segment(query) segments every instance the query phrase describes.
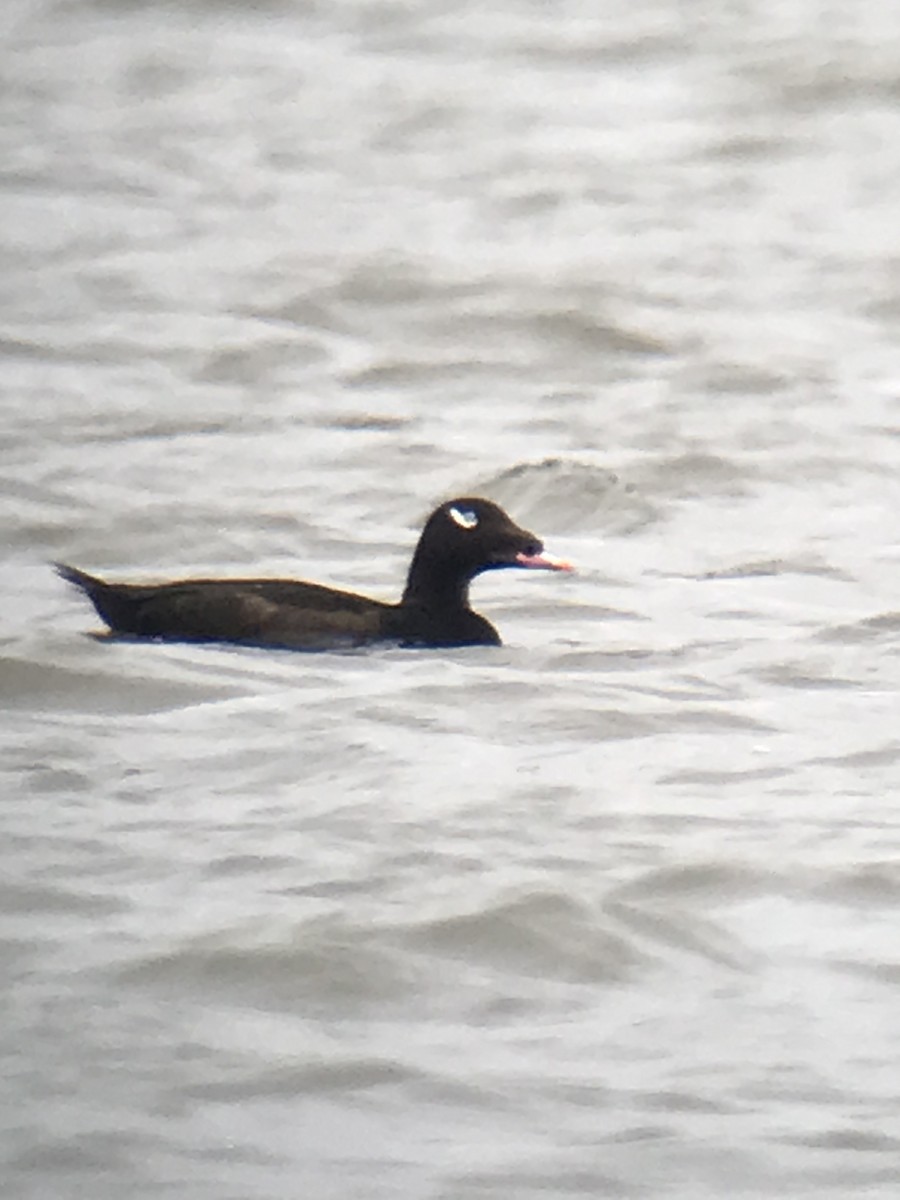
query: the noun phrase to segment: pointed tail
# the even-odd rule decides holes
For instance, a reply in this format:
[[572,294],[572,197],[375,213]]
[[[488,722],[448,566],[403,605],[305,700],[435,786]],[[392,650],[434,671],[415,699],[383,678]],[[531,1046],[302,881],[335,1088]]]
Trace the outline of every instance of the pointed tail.
[[128,585],[112,584],[79,569],[57,561],[53,566],[60,577],[81,590],[90,600],[99,615],[111,629],[117,632],[136,632],[135,619],[135,604],[130,595],[131,589]]
[[80,589],[90,596],[94,590],[98,590],[106,586],[102,580],[76,568],[61,562],[54,562],[52,565],[59,576]]

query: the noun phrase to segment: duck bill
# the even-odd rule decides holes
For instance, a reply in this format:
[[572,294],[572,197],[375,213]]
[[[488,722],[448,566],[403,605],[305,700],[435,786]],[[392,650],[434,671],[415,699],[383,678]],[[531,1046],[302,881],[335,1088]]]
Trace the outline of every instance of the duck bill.
[[570,563],[553,555],[542,552],[534,555],[527,555],[523,553],[517,553],[515,557],[515,564],[521,567],[531,569],[539,569],[570,572],[574,571],[574,566]]

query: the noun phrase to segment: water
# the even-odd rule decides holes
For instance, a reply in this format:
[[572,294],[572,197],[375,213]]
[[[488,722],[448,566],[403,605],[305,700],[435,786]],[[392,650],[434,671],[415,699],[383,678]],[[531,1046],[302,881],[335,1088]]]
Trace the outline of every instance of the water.
[[[123,4],[10,0],[5,7],[0,101],[3,535],[0,611],[2,723],[2,1180],[16,1200],[362,1198],[894,1196],[900,1171],[898,692],[900,441],[900,77],[900,9],[754,1],[699,8],[667,0],[539,5]],[[420,521],[438,499],[488,493],[582,569],[573,579],[508,572],[476,582],[474,600],[505,637],[502,649],[302,655],[202,647],[103,645],[81,636],[97,619],[47,568],[55,557],[122,579],[211,572],[293,574],[396,597]]]

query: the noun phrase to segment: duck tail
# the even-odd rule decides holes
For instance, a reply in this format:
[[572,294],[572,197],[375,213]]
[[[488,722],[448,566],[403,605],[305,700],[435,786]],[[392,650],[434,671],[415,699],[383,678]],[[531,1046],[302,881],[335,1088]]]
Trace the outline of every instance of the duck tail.
[[100,617],[115,631],[129,631],[133,622],[131,618],[134,605],[129,599],[127,585],[112,584],[68,564],[56,562],[52,565],[59,576],[82,591],[90,600]]
[[60,562],[53,562],[53,567],[57,574],[66,581],[90,595],[93,590],[106,586],[102,580],[70,565]]

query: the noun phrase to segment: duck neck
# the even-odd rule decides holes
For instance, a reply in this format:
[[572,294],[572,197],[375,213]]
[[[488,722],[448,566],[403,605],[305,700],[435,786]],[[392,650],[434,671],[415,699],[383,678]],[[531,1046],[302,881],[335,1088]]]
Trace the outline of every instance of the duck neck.
[[460,570],[458,565],[439,561],[422,551],[419,547],[413,557],[401,603],[406,606],[419,607],[429,612],[451,612],[469,609],[469,584],[472,577]]

